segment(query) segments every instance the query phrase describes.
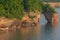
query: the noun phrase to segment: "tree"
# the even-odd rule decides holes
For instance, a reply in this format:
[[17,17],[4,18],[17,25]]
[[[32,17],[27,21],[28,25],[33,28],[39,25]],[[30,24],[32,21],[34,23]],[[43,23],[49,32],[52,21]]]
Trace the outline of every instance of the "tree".
[[0,11],[1,9],[0,15],[3,16],[7,17],[8,18],[13,18],[22,19],[23,15],[24,15],[23,10],[23,3],[22,5],[23,1],[24,0],[0,0]]
[[33,11],[39,10],[40,12],[42,10],[40,5],[39,4],[38,0],[23,0],[24,9],[30,11],[28,12]]

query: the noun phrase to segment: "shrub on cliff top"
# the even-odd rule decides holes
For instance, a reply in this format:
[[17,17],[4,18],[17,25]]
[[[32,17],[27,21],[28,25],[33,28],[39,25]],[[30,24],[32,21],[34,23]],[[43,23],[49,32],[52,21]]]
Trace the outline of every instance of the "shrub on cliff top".
[[50,10],[50,12],[55,13],[56,13],[56,10],[48,4],[46,4],[46,10]]
[[13,18],[22,19],[23,14],[24,16],[23,11],[23,4],[22,6],[23,0],[0,0],[0,16],[4,16],[8,18]]
[[36,0],[0,0],[0,15],[1,17],[4,16],[8,18],[13,18],[22,19],[23,15],[24,15],[23,10],[24,12],[24,9],[29,11],[29,12],[38,10],[41,11],[42,10],[40,5],[38,1]]
[[42,11],[41,7],[38,1],[39,0],[23,0],[24,9],[29,11],[29,12],[38,10],[41,11]]
[[52,6],[51,8],[50,4],[45,4],[42,2],[40,2],[40,4],[42,7],[43,12],[42,10],[43,14],[44,12],[49,11],[53,13],[56,13],[56,11]]

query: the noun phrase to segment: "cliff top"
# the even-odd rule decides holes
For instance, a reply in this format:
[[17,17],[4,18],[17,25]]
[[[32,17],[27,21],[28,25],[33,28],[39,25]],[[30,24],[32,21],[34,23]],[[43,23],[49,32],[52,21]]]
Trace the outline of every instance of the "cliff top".
[[39,1],[48,2],[60,2],[60,0],[41,0]]

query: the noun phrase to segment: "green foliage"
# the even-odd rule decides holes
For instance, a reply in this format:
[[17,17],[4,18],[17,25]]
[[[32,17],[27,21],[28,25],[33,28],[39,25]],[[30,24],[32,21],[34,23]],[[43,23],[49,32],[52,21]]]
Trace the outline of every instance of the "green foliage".
[[29,18],[34,19],[32,18],[36,18],[36,16],[29,16]]
[[23,4],[22,6],[23,0],[0,0],[0,16],[4,16],[8,18],[13,18],[22,19],[23,15],[24,15],[23,12]]
[[45,10],[48,10],[53,13],[56,13],[56,10],[48,4],[46,4],[47,9]]
[[24,9],[29,11],[29,12],[38,10],[41,11],[42,10],[40,5],[38,1],[39,0],[25,0],[23,1]]
[[60,0],[39,0],[37,1],[46,2],[59,2]]
[[[37,11],[35,10],[42,11],[42,8],[44,13],[46,11],[49,10],[53,13],[55,13],[56,12],[54,8],[53,8],[48,4],[44,4],[40,2],[40,5],[38,1],[39,0],[0,0],[0,15],[1,17],[4,16],[8,18],[11,18],[22,19],[22,18],[24,15],[24,10],[27,10],[29,12],[33,11],[33,12]],[[28,16],[33,19],[35,16]]]
[[40,5],[38,1],[36,0],[0,0],[0,15],[1,17],[4,16],[8,18],[11,18],[22,19],[23,15],[24,15],[23,10],[24,12],[24,9],[29,11],[29,12],[38,10],[41,11],[42,10]]
[[47,11],[49,11],[53,13],[56,13],[56,10],[48,4],[43,4],[45,3],[40,2],[41,7],[42,5],[43,12],[42,10],[43,13]]

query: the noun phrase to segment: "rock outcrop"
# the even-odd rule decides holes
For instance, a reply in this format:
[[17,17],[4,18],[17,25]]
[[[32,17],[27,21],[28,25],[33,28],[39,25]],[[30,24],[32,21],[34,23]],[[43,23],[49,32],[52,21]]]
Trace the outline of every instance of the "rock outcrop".
[[[33,12],[29,12],[29,13],[25,11],[24,14],[25,12],[25,14],[21,21],[21,25],[26,27],[27,26],[36,26],[39,22],[41,14],[39,11]],[[29,16],[33,16],[31,17],[36,16],[34,18],[30,18]]]
[[55,24],[53,23],[58,23],[58,14],[57,13],[53,13],[48,11],[44,13],[45,19],[50,23]]
[[0,30],[5,30],[11,28],[11,29],[14,28],[18,28],[20,25],[20,21],[15,19],[10,19],[3,17],[1,18],[0,19]]
[[[9,29],[13,29],[23,27],[36,26],[39,22],[41,13],[38,11],[34,12],[30,12],[28,15],[28,12],[25,12],[25,14],[23,18],[21,19],[23,20],[18,20],[14,18],[13,19],[9,19],[4,17],[0,18],[0,30],[2,27],[4,31],[5,28]],[[31,16],[35,16],[33,19],[28,17]]]
[[57,25],[59,20],[58,18],[58,14],[56,12],[54,15],[53,13],[52,20],[52,24]]
[[52,22],[52,16],[53,14],[49,11],[47,11],[43,13],[45,17],[45,18],[47,21],[48,22]]

